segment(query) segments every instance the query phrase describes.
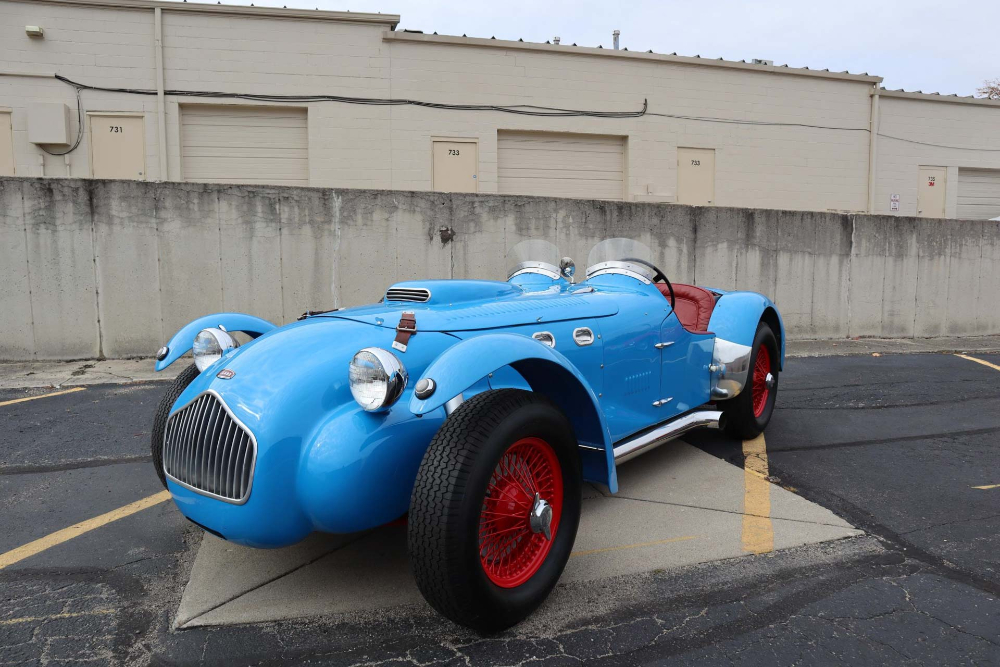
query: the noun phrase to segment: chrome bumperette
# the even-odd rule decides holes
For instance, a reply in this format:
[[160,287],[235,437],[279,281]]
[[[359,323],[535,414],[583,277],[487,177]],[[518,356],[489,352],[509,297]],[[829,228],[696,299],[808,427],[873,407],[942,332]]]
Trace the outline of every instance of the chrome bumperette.
[[691,430],[704,427],[713,428],[718,428],[723,412],[712,410],[702,410],[683,415],[650,430],[633,437],[618,444],[614,447],[614,458],[616,465],[636,457],[672,440]]
[[752,347],[728,341],[724,339],[716,338],[714,346],[712,366],[710,370],[712,374],[711,396],[716,399],[724,399],[733,398],[741,392],[747,381]]
[[543,275],[556,280],[561,277],[560,269],[555,265],[546,262],[536,261],[525,261],[516,265],[507,278],[508,281],[521,274],[532,273]]
[[217,392],[210,389],[200,394],[170,416],[165,428],[162,460],[165,474],[172,481],[197,493],[233,504],[244,504],[248,499],[252,488],[257,451],[257,443],[254,435],[231,410]]
[[587,268],[586,276],[588,280],[599,275],[608,274],[615,274],[626,275],[639,280],[645,284],[651,284],[653,276],[651,271],[646,267],[640,264],[626,261],[613,260],[598,263]]
[[389,287],[384,297],[385,301],[410,302],[423,303],[429,301],[432,295],[431,290],[424,288]]

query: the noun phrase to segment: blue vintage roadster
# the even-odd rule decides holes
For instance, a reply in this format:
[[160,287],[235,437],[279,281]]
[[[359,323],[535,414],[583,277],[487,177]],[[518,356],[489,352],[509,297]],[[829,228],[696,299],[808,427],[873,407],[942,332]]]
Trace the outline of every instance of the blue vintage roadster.
[[[430,604],[453,621],[487,633],[511,626],[529,615],[553,589],[570,555],[580,517],[583,480],[617,490],[616,465],[699,427],[721,427],[738,439],[755,437],[766,427],[772,412],[784,356],[784,329],[776,306],[764,295],[671,284],[642,243],[612,238],[593,248],[583,282],[574,282],[575,265],[545,241],[524,241],[510,251],[508,281],[454,280],[407,281],[390,286],[379,304],[307,314],[282,328],[246,314],[222,313],[205,316],[183,327],[156,355],[159,371],[192,350],[194,363],[179,375],[164,396],[154,419],[152,450],[156,471],[186,518],[219,537],[252,547],[278,547],[295,543],[314,531],[349,533],[374,528],[408,514],[408,544],[415,581]],[[239,346],[235,331],[253,339]]]

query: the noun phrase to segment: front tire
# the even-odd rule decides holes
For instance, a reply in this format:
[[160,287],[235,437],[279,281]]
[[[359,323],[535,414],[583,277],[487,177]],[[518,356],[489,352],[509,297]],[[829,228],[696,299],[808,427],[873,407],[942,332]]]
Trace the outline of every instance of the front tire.
[[151,450],[153,465],[162,484],[166,489],[166,480],[162,456],[163,452],[164,436],[167,419],[174,404],[179,396],[200,373],[195,365],[191,364],[180,373],[173,381],[159,403],[154,417],[151,435]]
[[765,429],[772,415],[778,388],[778,362],[780,355],[775,334],[767,323],[761,322],[757,328],[750,358],[750,365],[746,384],[740,394],[718,405],[723,410],[724,430],[732,437],[746,440],[755,438]]
[[430,605],[456,623],[486,633],[499,631],[520,622],[544,601],[562,574],[575,540],[581,510],[581,474],[577,445],[569,420],[547,399],[529,391],[505,389],[485,392],[472,397],[450,415],[429,445],[419,469],[411,499],[408,534],[410,558],[417,585]]

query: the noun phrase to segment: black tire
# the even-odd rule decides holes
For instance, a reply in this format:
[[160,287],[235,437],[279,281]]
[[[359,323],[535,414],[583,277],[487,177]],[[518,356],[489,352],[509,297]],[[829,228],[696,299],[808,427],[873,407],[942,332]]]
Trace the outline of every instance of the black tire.
[[[757,437],[766,427],[772,415],[778,389],[778,369],[779,353],[776,336],[768,324],[760,322],[757,329],[750,358],[750,364],[746,384],[741,392],[735,398],[727,400],[718,404],[723,413],[723,429],[732,437],[745,440]],[[762,348],[767,351],[768,370],[773,378],[773,385],[766,389],[753,379]],[[763,402],[762,411],[758,414],[754,410],[755,398],[766,391],[766,398]]]
[[178,375],[170,385],[158,406],[154,417],[151,435],[151,450],[153,465],[162,484],[166,487],[166,481],[162,458],[163,441],[166,422],[171,409],[179,396],[200,373],[195,365],[191,364]]
[[[515,388],[483,392],[467,400],[449,416],[431,442],[423,458],[412,493],[408,526],[408,544],[412,568],[418,587],[432,607],[455,622],[483,633],[497,632],[520,622],[544,601],[560,577],[571,552],[579,522],[581,505],[581,472],[576,440],[569,420],[551,401],[537,394]],[[486,571],[486,561],[497,562],[481,555],[480,521],[488,514],[488,503],[506,502],[506,497],[494,490],[490,499],[485,496],[501,458],[526,438],[545,441],[558,460],[563,492],[561,515],[546,554],[531,567],[524,568],[521,575],[530,577],[521,584],[499,587]],[[543,542],[543,533],[533,533],[522,539]]]

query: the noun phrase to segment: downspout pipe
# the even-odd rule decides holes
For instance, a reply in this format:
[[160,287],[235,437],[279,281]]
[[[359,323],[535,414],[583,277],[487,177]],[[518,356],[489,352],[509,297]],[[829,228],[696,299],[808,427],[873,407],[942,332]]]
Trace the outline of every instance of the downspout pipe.
[[877,160],[877,141],[879,129],[879,101],[880,83],[876,82],[871,92],[871,103],[869,128],[870,132],[869,151],[868,178],[868,194],[867,211],[870,215],[875,213],[875,187]]
[[154,42],[157,95],[157,114],[159,173],[158,181],[168,181],[167,149],[166,140],[166,118],[163,49],[162,8],[154,7]]

